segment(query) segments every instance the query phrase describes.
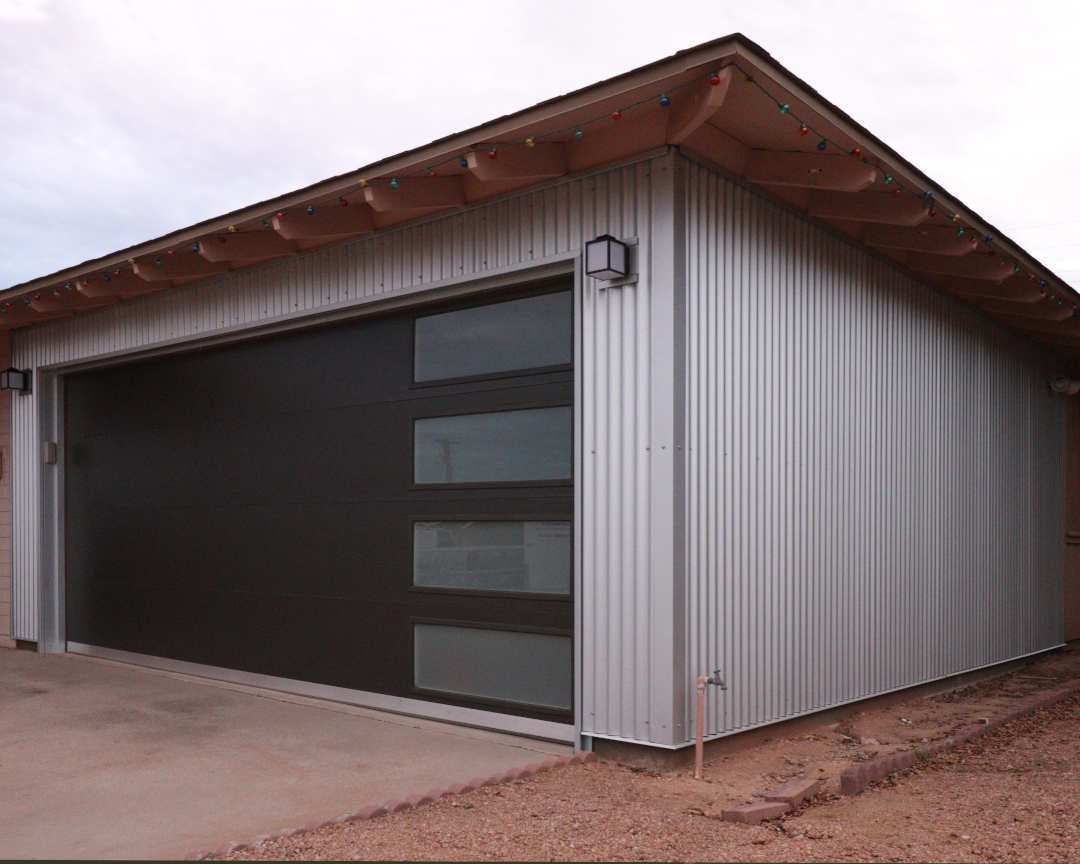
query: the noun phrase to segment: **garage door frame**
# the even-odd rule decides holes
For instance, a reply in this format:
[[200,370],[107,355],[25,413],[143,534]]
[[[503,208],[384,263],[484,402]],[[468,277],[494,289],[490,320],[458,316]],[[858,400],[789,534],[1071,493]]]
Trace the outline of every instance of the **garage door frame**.
[[[76,652],[180,671],[183,665],[192,674],[392,711],[562,741],[580,742],[582,694],[581,657],[581,497],[579,487],[582,477],[582,376],[577,368],[584,357],[582,346],[582,271],[580,251],[548,258],[542,266],[511,267],[481,279],[469,277],[409,290],[383,300],[350,303],[315,314],[282,316],[253,327],[222,328],[195,340],[178,340],[146,349],[118,352],[86,361],[37,368],[35,384],[39,441],[43,443],[40,464],[40,517],[38,650],[44,653]],[[143,360],[394,311],[413,309],[444,300],[468,297],[567,275],[572,276],[574,365],[571,370],[573,449],[573,600],[572,621],[573,641],[574,721],[572,725],[422,701],[202,665],[67,642],[65,633],[64,526],[64,379],[67,374]]]

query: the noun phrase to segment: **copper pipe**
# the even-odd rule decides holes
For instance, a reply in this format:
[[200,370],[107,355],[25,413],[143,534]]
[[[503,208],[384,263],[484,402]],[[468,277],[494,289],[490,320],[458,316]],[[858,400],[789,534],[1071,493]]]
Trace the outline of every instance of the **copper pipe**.
[[708,680],[703,674],[697,677],[697,714],[695,754],[695,767],[694,778],[698,780],[703,779],[703,733],[705,722],[705,692]]

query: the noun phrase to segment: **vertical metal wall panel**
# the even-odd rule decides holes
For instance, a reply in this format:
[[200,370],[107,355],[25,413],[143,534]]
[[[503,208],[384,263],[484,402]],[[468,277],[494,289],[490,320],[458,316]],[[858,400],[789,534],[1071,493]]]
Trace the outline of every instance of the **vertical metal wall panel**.
[[1062,642],[1064,403],[1047,392],[1055,361],[1003,328],[796,215],[697,164],[688,163],[686,184],[687,680],[716,667],[725,670],[730,690],[722,694],[710,687],[707,736],[728,733],[1036,652]]
[[[642,277],[638,284],[615,290],[598,290],[592,280],[583,279],[580,328],[583,335],[576,367],[583,396],[574,416],[582,431],[581,477],[576,478],[582,529],[577,539],[581,579],[582,667],[578,670],[583,730],[648,741],[655,726],[669,724],[672,705],[651,691],[657,647],[671,644],[670,622],[657,622],[650,613],[652,525],[670,518],[670,501],[654,502],[649,457],[651,300],[653,166],[659,161],[671,166],[671,156],[573,178],[426,222],[259,266],[15,333],[12,352],[17,366],[36,369],[91,360],[268,324],[285,318],[374,301],[446,283],[561,259],[580,251],[585,241],[603,232],[637,240]],[[32,640],[38,637],[41,483],[36,395],[13,399],[15,518],[14,564],[16,636]],[[670,667],[664,671],[670,691]]]
[[[38,549],[36,539],[39,535],[39,491],[37,482],[37,425],[38,419],[33,395],[24,395],[11,399],[12,447],[12,614],[11,635],[13,639],[36,640],[39,608]],[[13,339],[12,356],[14,365],[20,362],[14,346],[17,340]]]
[[[657,339],[655,315],[672,296],[671,230],[663,240],[656,237],[658,201],[670,221],[670,179],[674,161],[669,157],[642,168],[633,190],[615,188],[613,174],[604,180],[605,194],[598,194],[585,206],[571,208],[570,232],[592,238],[607,224],[617,236],[637,237],[638,283],[617,288],[603,288],[590,279],[583,285],[583,354],[578,369],[583,378],[583,474],[577,488],[582,503],[583,591],[582,666],[582,731],[586,734],[670,745],[673,736],[671,587],[673,575],[670,533],[673,514],[672,499],[658,490],[674,476],[672,448],[657,430],[658,420],[671,420],[671,392],[654,393],[654,371],[664,360],[657,351],[672,352],[670,340]],[[668,606],[666,618],[656,607]]]

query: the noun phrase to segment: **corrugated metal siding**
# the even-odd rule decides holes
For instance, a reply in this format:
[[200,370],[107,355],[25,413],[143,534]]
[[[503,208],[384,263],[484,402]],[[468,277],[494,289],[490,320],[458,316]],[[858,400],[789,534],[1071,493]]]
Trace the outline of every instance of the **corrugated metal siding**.
[[[581,520],[585,528],[578,539],[584,640],[582,713],[587,725],[648,741],[651,712],[670,713],[671,705],[650,696],[650,644],[670,642],[670,623],[660,626],[648,615],[650,522],[654,508],[648,461],[649,399],[650,277],[653,164],[673,162],[669,156],[574,179],[417,225],[205,281],[93,313],[16,333],[15,364],[32,368],[76,362],[207,335],[226,328],[253,326],[284,316],[384,298],[442,282],[535,264],[582,249],[584,241],[604,232],[637,240],[643,276],[638,285],[613,292],[584,288],[580,326],[586,348],[577,361],[581,397],[576,414],[583,441]],[[40,486],[35,396],[14,400],[16,517],[14,558],[19,638],[37,639]],[[583,418],[580,404],[595,406]]]
[[576,489],[582,503],[583,591],[582,645],[583,733],[647,742],[670,743],[672,734],[672,499],[669,491],[674,469],[670,444],[671,400],[670,383],[657,395],[656,374],[672,375],[670,330],[673,304],[671,206],[673,159],[656,160],[651,185],[641,184],[635,201],[626,201],[615,236],[644,236],[642,226],[652,226],[651,242],[637,247],[639,283],[618,288],[600,288],[590,279],[583,285],[583,348],[579,371],[583,380],[582,412],[583,470]]
[[687,679],[719,666],[727,673],[728,693],[710,687],[707,736],[734,731],[1035,652],[1062,642],[1064,402],[1047,394],[1052,362],[1009,332],[790,212],[693,163],[687,166]]
[[[35,397],[28,395],[11,398],[12,472],[12,613],[11,635],[13,639],[36,640],[38,631],[39,586],[38,571],[39,490],[37,464],[33,457],[37,450],[35,444],[39,437],[37,433],[37,415],[34,409]],[[15,349],[18,339],[12,339],[12,364],[17,364],[21,359]]]

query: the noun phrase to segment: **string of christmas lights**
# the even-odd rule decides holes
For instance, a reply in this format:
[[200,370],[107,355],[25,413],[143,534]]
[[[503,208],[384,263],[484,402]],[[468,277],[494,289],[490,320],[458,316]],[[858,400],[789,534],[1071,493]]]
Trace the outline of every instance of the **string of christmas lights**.
[[[896,196],[907,194],[919,198],[931,219],[937,216],[937,202],[933,190],[906,187],[892,176],[876,157],[872,160],[857,146],[849,148],[814,128],[809,121],[792,111],[790,104],[776,97],[737,61],[727,61],[704,76],[699,76],[627,104],[623,107],[574,124],[524,138],[487,145],[484,149],[470,148],[414,171],[394,176],[356,180],[356,186],[361,189],[370,185],[385,184],[394,190],[400,189],[404,180],[438,176],[440,169],[453,165],[468,168],[468,156],[498,159],[500,152],[513,147],[533,148],[539,143],[552,139],[570,137],[578,143],[586,137],[587,129],[601,123],[617,123],[627,113],[646,105],[657,104],[663,109],[673,105],[673,96],[705,79],[714,87],[722,82],[721,72],[729,68],[737,70],[745,80],[774,104],[780,114],[790,119],[799,137],[817,137],[816,150],[823,153],[831,149],[859,160],[873,169]],[[984,246],[990,256],[1000,254],[993,247],[995,239],[990,232],[964,223],[958,213],[952,213],[947,219],[955,225],[958,238],[967,236],[974,247]],[[122,274],[120,268],[53,287],[51,294],[57,296],[93,282],[96,277],[107,283]],[[1013,258],[1013,275],[1026,275],[1039,289],[1044,298],[1050,294],[1047,280],[1024,268]],[[1075,314],[1080,314],[1080,306],[1055,289],[1054,293],[1058,306],[1069,302]],[[177,250],[171,249],[153,259],[154,266],[162,266],[165,258],[175,256]],[[0,302],[0,314],[6,313],[17,306],[15,301]],[[40,293],[22,298],[26,306],[42,298]],[[347,196],[338,195],[335,203],[343,208],[349,205]],[[272,221],[264,217],[260,223],[263,230],[273,229]],[[310,217],[318,211],[313,203],[302,208]],[[192,251],[198,253],[207,239],[193,242]],[[224,234],[237,233],[237,227],[229,224]],[[284,218],[289,211],[284,209],[276,212],[277,219]],[[227,243],[227,236],[215,234],[220,243]],[[134,259],[128,259],[128,265],[134,265]]]

